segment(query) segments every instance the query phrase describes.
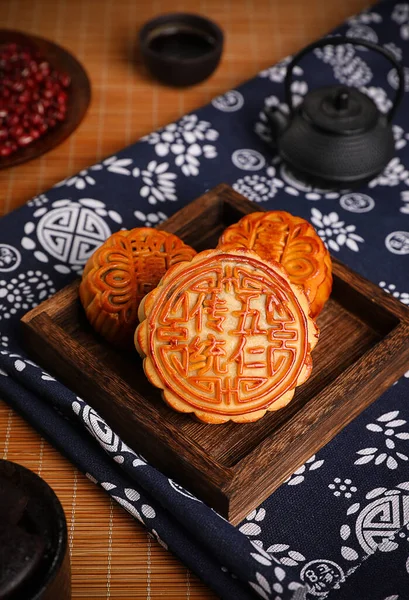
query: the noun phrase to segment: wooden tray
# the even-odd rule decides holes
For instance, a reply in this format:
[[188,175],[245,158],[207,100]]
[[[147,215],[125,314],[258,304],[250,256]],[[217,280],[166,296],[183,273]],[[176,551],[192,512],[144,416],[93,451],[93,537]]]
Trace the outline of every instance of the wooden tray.
[[45,59],[56,69],[69,75],[71,79],[71,85],[68,92],[67,119],[31,144],[19,150],[7,157],[0,157],[0,169],[9,168],[36,158],[47,152],[60,144],[74,132],[85,116],[91,99],[91,86],[87,75],[83,67],[73,55],[63,48],[52,42],[36,36],[27,35],[22,32],[4,29],[0,29],[0,44],[9,43],[15,43],[38,50]]
[[[396,300],[333,258],[334,285],[332,295],[318,321],[321,331],[319,343],[313,353],[314,367],[312,375],[306,384],[297,389],[294,399],[287,407],[275,413],[269,413],[256,423],[209,425],[194,421],[189,415],[173,412],[161,399],[159,391],[151,386],[144,376],[140,359],[136,353],[123,354],[111,347],[97,336],[88,325],[78,299],[78,282],[73,283],[25,315],[22,320],[23,337],[31,353],[41,365],[59,378],[97,410],[128,445],[145,456],[151,463],[186,487],[235,524],[266,498],[291,474],[331,439],[403,374],[409,363],[409,310]],[[198,250],[214,247],[223,229],[247,214],[261,209],[225,185],[221,185],[178,212],[158,228],[177,234]]]

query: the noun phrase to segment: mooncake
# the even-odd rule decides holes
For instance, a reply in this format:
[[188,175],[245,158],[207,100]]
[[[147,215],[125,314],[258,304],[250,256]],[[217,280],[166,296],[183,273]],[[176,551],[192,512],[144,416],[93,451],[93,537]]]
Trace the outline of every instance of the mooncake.
[[302,218],[294,216],[284,211],[272,211],[268,212],[257,212],[249,214],[236,223],[227,228],[220,238],[218,248],[226,249],[235,248],[247,248],[253,250],[264,259],[272,259],[282,264],[288,273],[291,282],[302,286],[309,300],[311,316],[315,318],[321,311],[331,292],[332,286],[332,267],[330,255],[324,244],[312,225]]
[[85,266],[79,290],[79,295],[87,317],[94,329],[109,342],[121,347],[133,347],[133,337],[138,321],[137,315],[140,301],[149,291],[155,288],[162,277],[171,266],[182,261],[190,261],[196,253],[194,249],[184,243],[176,236],[167,232],[145,227],[119,231],[110,236],[92,255]]
[[312,367],[311,351],[318,340],[318,329],[308,313],[308,302],[302,288],[291,283],[282,265],[261,259],[259,255],[249,250],[224,251],[215,249],[198,253],[190,263],[181,263],[171,268],[162,279],[158,287],[146,296],[139,306],[140,324],[135,333],[135,346],[144,360],[144,371],[150,382],[162,390],[163,399],[176,411],[193,414],[201,421],[214,424],[232,421],[244,423],[258,420],[268,411],[280,409],[292,399],[295,389],[309,377]]

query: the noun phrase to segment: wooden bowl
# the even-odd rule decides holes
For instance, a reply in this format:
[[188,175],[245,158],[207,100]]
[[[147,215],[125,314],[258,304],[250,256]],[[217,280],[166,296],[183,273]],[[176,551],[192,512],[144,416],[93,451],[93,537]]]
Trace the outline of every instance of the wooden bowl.
[[91,99],[91,87],[86,71],[76,58],[63,48],[52,42],[36,36],[29,36],[17,31],[0,29],[0,44],[15,43],[23,45],[29,48],[38,50],[45,59],[57,70],[68,74],[71,79],[71,85],[68,91],[67,117],[65,121],[58,124],[43,136],[29,145],[18,150],[9,156],[0,158],[0,169],[9,168],[36,158],[62,143],[78,127],[85,115]]

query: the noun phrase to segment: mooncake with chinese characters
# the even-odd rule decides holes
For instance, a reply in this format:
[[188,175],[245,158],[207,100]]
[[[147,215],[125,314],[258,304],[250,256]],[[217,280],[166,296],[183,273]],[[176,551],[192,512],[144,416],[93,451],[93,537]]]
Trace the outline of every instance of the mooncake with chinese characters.
[[309,377],[312,367],[311,351],[318,340],[318,329],[308,313],[308,302],[302,288],[291,283],[282,265],[262,259],[255,252],[248,250],[225,251],[216,249],[198,253],[190,263],[181,263],[171,268],[162,279],[158,287],[146,296],[139,306],[140,324],[135,333],[135,346],[144,359],[144,371],[151,383],[162,390],[163,399],[175,410],[192,414],[205,423],[222,423],[230,420],[243,423],[259,420],[267,411],[280,409],[292,399],[295,389]]
[[219,240],[218,248],[226,249],[233,248],[246,248],[253,250],[263,258],[268,260],[272,259],[282,264],[288,273],[291,282],[302,286],[309,300],[311,316],[315,318],[321,311],[331,292],[332,286],[332,266],[329,252],[314,228],[308,221],[284,211],[271,211],[269,212],[257,212],[246,215],[239,221],[226,229]]
[[182,261],[190,261],[196,253],[194,249],[183,243],[179,237],[167,232],[145,227],[119,231],[110,236],[92,255],[85,266],[79,290],[80,298],[88,319],[95,330],[108,341],[120,347],[133,347],[133,337],[138,321],[137,315],[140,302],[147,293],[156,287],[162,277],[170,267]]

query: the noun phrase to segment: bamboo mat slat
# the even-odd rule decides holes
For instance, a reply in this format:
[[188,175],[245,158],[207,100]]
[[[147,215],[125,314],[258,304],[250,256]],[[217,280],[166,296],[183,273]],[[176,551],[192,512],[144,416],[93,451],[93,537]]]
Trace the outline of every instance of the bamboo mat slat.
[[[366,0],[286,0],[200,0],[193,5],[187,0],[2,0],[0,15],[0,26],[15,29],[49,38],[73,52],[84,65],[91,79],[93,95],[91,107],[79,129],[59,147],[37,160],[0,173],[0,215],[5,214],[64,178],[133,142],[143,135],[210,101],[215,96],[237,85],[318,37],[367,5]],[[176,559],[148,537],[144,529],[77,470],[4,403],[0,401],[0,456],[24,465],[38,473],[53,487],[63,504],[68,522],[72,567],[73,598],[92,600],[113,599],[212,599],[214,595]],[[185,91],[166,88],[149,79],[138,59],[132,60],[137,33],[143,22],[161,13],[193,10],[211,17],[223,27],[226,35],[225,49],[220,67],[208,81]]]

